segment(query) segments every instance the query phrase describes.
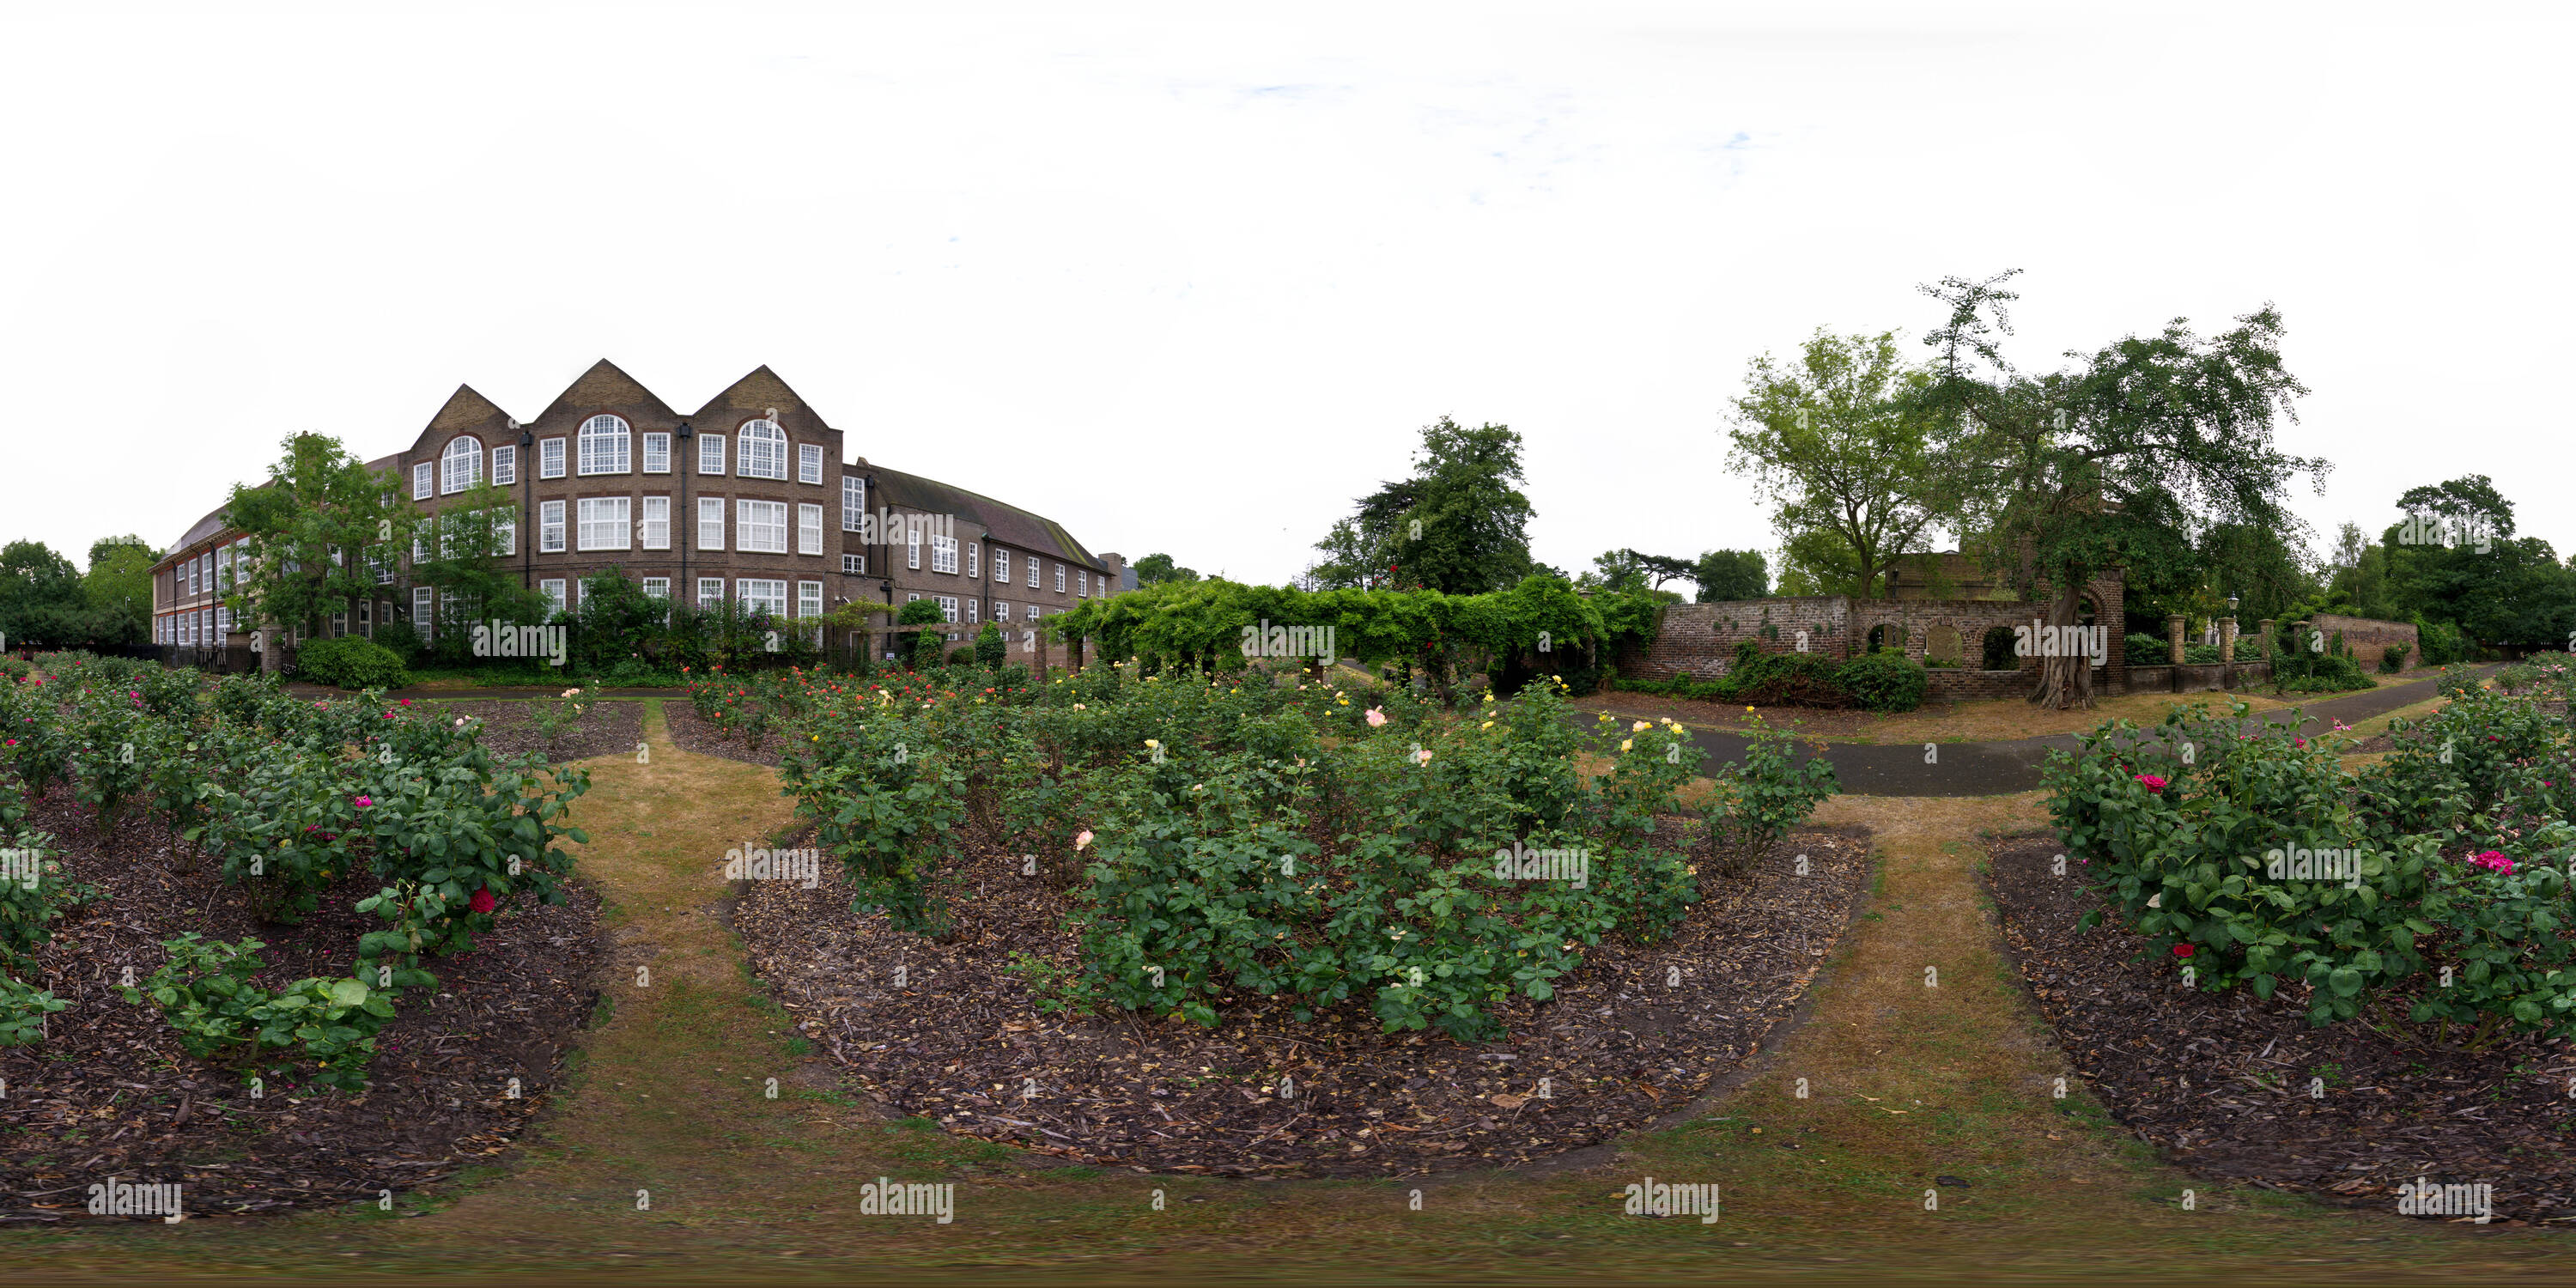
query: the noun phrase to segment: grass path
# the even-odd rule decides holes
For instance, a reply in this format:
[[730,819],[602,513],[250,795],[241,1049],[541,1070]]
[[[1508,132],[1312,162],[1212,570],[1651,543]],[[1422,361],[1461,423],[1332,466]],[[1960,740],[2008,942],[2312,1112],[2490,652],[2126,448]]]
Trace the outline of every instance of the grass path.
[[[111,1276],[456,1274],[633,1277],[676,1283],[897,1273],[905,1279],[1219,1277],[1367,1280],[1623,1277],[2040,1279],[2167,1274],[2175,1278],[2566,1277],[2559,1241],[2522,1231],[2462,1232],[2204,1185],[2153,1162],[2082,1097],[2050,1095],[2061,1061],[1995,950],[1976,876],[1980,831],[2036,825],[2033,798],[1835,798],[1819,820],[1877,828],[1881,868],[1868,910],[1828,963],[1813,1017],[1716,1116],[1627,1139],[1604,1168],[1404,1182],[1222,1182],[1041,1166],[999,1146],[954,1141],[918,1123],[887,1123],[835,1095],[783,1011],[762,997],[721,917],[723,852],[789,821],[769,771],[673,749],[655,704],[645,721],[652,761],[593,760],[580,870],[612,904],[605,1021],[586,1038],[581,1066],[518,1161],[422,1201],[276,1220],[7,1232],[13,1281]],[[1719,1223],[1620,1217],[1618,1187],[1646,1177],[1723,1186]],[[957,1184],[955,1222],[860,1214],[858,1185],[877,1176]],[[2184,1186],[2198,1190],[2198,1211],[2179,1210]]]

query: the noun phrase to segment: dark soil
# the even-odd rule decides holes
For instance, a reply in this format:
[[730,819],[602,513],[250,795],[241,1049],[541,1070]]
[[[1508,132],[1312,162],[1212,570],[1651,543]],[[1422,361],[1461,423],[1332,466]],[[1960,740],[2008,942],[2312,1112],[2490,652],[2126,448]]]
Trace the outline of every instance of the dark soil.
[[[2077,929],[2082,914],[2105,905],[2074,876],[2052,874],[2059,844],[2045,837],[2002,840],[1993,849],[1990,881],[2009,951],[2074,1067],[2119,1121],[2196,1173],[2356,1206],[2395,1212],[2398,1185],[2413,1181],[2492,1184],[2496,1223],[2576,1219],[2576,1120],[2567,1112],[2576,1054],[2564,1041],[2528,1036],[2502,1038],[2480,1053],[2441,1039],[2437,1026],[2407,1024],[2402,1012],[2313,1030],[2306,1021],[2306,985],[2285,986],[2267,1003],[2245,990],[2213,995],[2182,986],[2177,961],[2112,921],[2089,931]],[[2323,1098],[2310,1095],[2314,1078],[2324,1078]]]
[[1323,1176],[1417,1174],[1439,1169],[1524,1164],[1645,1127],[1693,1102],[1717,1077],[1742,1067],[1795,1006],[1853,908],[1868,861],[1865,833],[1813,830],[1793,833],[1740,884],[1695,906],[1675,940],[1650,947],[1606,942],[1546,1005],[1518,999],[1500,1012],[1512,1038],[1477,1047],[1434,1032],[1386,1034],[1363,1003],[1300,1024],[1287,1000],[1228,998],[1219,1029],[1115,1010],[1075,1017],[1041,1011],[1014,959],[1034,956],[1060,972],[1077,969],[1077,937],[1063,924],[1071,898],[990,844],[967,843],[948,891],[959,920],[954,942],[939,943],[851,913],[852,893],[828,854],[815,891],[783,881],[756,882],[734,911],[754,965],[863,1090],[893,1114],[933,1117],[950,1131],[1096,1163],[1175,1172]]
[[379,1036],[370,1089],[359,1094],[271,1082],[255,1100],[240,1074],[195,1063],[154,1006],[126,1002],[118,990],[128,966],[139,984],[166,960],[158,941],[192,929],[212,939],[264,941],[261,984],[273,988],[304,976],[339,977],[350,971],[359,935],[382,924],[351,909],[376,886],[364,873],[336,884],[301,926],[258,924],[240,897],[158,819],[140,817],[103,838],[60,788],[30,818],[59,839],[68,882],[94,884],[102,896],[55,923],[55,937],[13,974],[73,1004],[51,1017],[47,1038],[34,1047],[0,1048],[0,1222],[86,1219],[87,1186],[108,1181],[182,1183],[185,1211],[205,1216],[331,1205],[414,1189],[505,1154],[557,1082],[563,1051],[594,1006],[595,896],[571,884],[565,906],[526,902],[502,909],[498,929],[467,954],[423,963],[441,981],[435,997],[410,991]]
[[774,733],[763,736],[756,750],[749,749],[737,731],[723,730],[699,717],[694,707],[684,701],[667,701],[663,708],[666,727],[674,743],[683,749],[695,753],[774,767],[780,763],[780,737]]
[[642,738],[643,702],[634,700],[602,700],[586,702],[577,722],[561,731],[551,747],[528,718],[528,701],[417,702],[410,710],[426,718],[450,720],[470,716],[484,722],[480,744],[496,753],[517,754],[544,752],[552,763],[563,763],[608,754],[632,754]]

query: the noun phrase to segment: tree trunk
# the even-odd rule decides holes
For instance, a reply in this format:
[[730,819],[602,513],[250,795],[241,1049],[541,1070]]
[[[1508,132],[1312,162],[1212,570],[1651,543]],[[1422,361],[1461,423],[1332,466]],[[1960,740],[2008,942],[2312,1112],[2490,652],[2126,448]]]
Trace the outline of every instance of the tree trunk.
[[2029,701],[2033,704],[2058,710],[2079,706],[2090,710],[2094,705],[2090,659],[2086,649],[2063,647],[2077,621],[2081,593],[2071,588],[2059,591],[2051,605],[2048,624],[2055,628],[2060,647],[2042,651],[2041,678]]

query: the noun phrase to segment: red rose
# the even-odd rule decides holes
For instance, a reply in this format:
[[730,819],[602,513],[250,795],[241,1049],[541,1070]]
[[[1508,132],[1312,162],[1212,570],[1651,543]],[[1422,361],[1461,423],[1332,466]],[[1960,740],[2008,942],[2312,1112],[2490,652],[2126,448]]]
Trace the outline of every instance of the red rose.
[[2173,954],[2179,958],[2188,958],[2195,955],[2196,950],[2193,946],[2186,944],[2178,944],[2173,947]]
[[478,888],[471,897],[469,904],[472,912],[479,913],[491,913],[497,906],[497,900],[487,888]]

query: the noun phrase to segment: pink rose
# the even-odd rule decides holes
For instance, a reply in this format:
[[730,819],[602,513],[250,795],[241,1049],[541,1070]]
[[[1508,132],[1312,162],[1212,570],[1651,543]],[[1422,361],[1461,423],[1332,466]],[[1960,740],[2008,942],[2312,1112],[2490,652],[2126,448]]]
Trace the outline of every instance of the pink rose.
[[1075,847],[1078,852],[1086,848],[1094,838],[1094,833],[1087,829],[1080,832],[1075,839]]
[[365,795],[361,795],[355,798],[355,803],[356,807],[362,809],[371,807],[373,803],[371,797]]
[[1365,713],[1368,724],[1372,727],[1380,727],[1387,723],[1387,718],[1380,708],[1372,708]]
[[2138,774],[2133,776],[2135,780],[2149,787],[2151,791],[2162,793],[2168,785],[2168,780],[2160,776],[2152,774]]

